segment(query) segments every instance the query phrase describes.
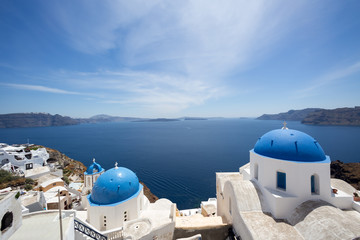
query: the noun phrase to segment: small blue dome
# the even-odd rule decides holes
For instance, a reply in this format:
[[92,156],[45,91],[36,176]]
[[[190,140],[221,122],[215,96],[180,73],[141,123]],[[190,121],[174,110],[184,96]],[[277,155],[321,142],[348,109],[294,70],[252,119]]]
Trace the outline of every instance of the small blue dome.
[[254,152],[263,156],[279,159],[286,160],[302,162],[316,162],[323,161],[327,159],[323,150],[319,143],[313,138],[307,134],[299,131],[285,128],[287,129],[283,129],[273,130],[265,134],[260,138],[258,140],[254,147]]
[[88,167],[85,173],[86,175],[90,175],[95,173],[102,172],[104,170],[101,166],[101,165],[95,162],[95,159],[94,159],[92,164]]
[[139,181],[135,173],[130,170],[126,168],[120,167],[116,167],[111,169],[110,169],[101,175],[97,180],[94,185],[91,193],[89,199],[91,203],[101,205],[105,205],[112,204],[124,201],[130,198],[138,193],[141,188],[140,187]]

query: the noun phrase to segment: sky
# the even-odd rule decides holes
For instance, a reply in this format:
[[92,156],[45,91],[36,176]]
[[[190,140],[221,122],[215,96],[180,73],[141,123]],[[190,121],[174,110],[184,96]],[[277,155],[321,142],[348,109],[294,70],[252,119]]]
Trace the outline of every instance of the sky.
[[251,1],[239,0],[217,1],[195,0],[153,1],[37,0],[1,0],[0,7],[0,114],[24,112],[43,112],[74,117],[89,117],[99,114],[128,117],[256,117],[266,113],[276,113],[311,107],[328,108],[360,106],[360,0],[343,1],[263,0]]

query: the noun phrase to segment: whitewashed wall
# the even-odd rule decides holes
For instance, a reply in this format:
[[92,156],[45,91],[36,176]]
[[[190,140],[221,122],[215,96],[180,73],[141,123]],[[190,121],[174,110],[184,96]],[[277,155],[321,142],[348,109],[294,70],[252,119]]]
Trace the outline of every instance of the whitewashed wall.
[[[115,228],[122,227],[124,223],[124,212],[127,211],[127,222],[138,218],[140,214],[140,203],[143,203],[142,209],[144,206],[145,200],[141,201],[141,198],[144,198],[143,191],[142,189],[137,196],[124,202],[119,203],[118,205],[112,206],[92,206],[88,205],[87,212],[87,221],[97,229],[101,231],[104,231]],[[104,225],[104,216],[106,216],[106,228]]]
[[15,197],[17,193],[17,191],[15,191],[10,193],[0,201],[0,225],[3,218],[3,217],[7,212],[11,212],[13,215],[13,219],[12,226],[5,231],[3,232],[0,231],[0,239],[9,239],[10,236],[15,233],[16,230],[21,227],[22,221],[22,209],[21,205],[20,198],[16,199]]

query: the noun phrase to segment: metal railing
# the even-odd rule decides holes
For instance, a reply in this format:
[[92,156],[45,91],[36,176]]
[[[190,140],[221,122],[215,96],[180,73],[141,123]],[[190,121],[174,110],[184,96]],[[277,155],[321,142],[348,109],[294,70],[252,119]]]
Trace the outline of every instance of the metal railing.
[[107,240],[109,239],[105,236],[94,230],[80,222],[74,219],[74,230],[77,231],[78,231],[88,236],[93,239],[98,240]]

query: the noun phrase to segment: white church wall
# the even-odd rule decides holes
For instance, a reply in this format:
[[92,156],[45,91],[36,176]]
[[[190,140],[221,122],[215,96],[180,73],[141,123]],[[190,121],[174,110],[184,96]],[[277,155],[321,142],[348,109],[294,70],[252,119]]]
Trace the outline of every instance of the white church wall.
[[82,191],[84,194],[88,194],[92,189],[96,181],[99,177],[99,176],[105,172],[104,169],[103,171],[94,173],[92,174],[86,174],[86,172],[85,171],[84,182],[84,186]]
[[229,198],[225,199],[224,192],[224,187],[225,183],[220,180],[223,175],[227,173],[216,173],[216,187],[217,205],[217,213],[219,216],[223,216],[228,220],[229,220],[227,215],[228,211],[227,203],[228,199]]
[[358,202],[352,201],[352,208],[359,212],[360,212],[360,202]]
[[[285,192],[298,197],[308,197],[315,199],[324,198],[330,196],[331,192],[330,177],[330,163],[317,163],[313,162],[309,163],[297,162],[275,159],[262,156],[250,151],[251,173],[252,178],[254,178],[254,165],[258,163],[258,181],[263,187]],[[286,190],[284,190],[277,188],[277,171],[286,173]],[[315,174],[319,177],[319,194],[311,194],[311,176]]]
[[146,235],[139,238],[139,240],[154,240],[152,239],[162,240],[173,239],[174,232],[175,226],[175,222],[170,222],[170,223],[151,229],[150,233],[146,234]]
[[[238,201],[237,197],[233,188],[232,181],[228,181],[222,182],[219,179],[219,174],[224,175],[224,173],[216,174],[217,190],[217,215],[225,218],[228,223],[232,224],[233,228],[237,235],[240,235],[244,239],[253,239],[248,228],[246,226],[241,215],[238,205]],[[221,189],[222,193],[221,195],[219,191]],[[223,186],[218,186],[218,184],[221,185]]]
[[324,201],[326,201],[337,207],[341,209],[349,209],[353,208],[353,196],[352,196],[340,191],[338,191],[338,192],[335,196],[334,192],[329,198]]
[[[330,176],[330,163],[322,163],[310,162],[308,163],[280,160],[262,156],[251,150],[250,153],[250,160],[251,178],[255,180],[257,171],[257,182],[270,206],[272,214],[277,218],[286,218],[287,215],[300,204],[305,201],[321,199],[327,201],[331,195]],[[286,189],[277,188],[277,172],[281,172],[286,173]],[[318,185],[318,191],[316,194],[311,192],[311,176],[315,174]]]
[[138,196],[128,200],[120,203],[114,206],[98,205],[92,206],[88,206],[88,217],[87,221],[92,225],[98,229],[98,230],[103,231],[114,228],[122,227],[125,221],[130,221],[139,217],[140,212],[140,208],[139,204],[140,200],[143,196],[143,191],[140,191]]

